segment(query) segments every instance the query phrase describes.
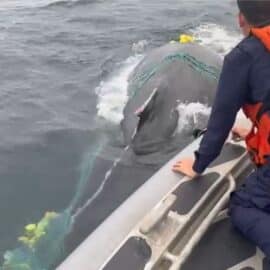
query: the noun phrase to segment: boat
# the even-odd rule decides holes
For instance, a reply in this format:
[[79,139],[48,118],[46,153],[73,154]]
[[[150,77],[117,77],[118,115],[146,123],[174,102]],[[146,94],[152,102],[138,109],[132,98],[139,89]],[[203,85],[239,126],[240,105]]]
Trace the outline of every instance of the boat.
[[171,167],[178,160],[191,154],[198,148],[201,138],[198,138],[171,160],[130,197],[115,211],[59,266],[57,270],[169,270],[199,270],[203,269],[212,270],[268,270],[270,266],[264,255],[258,248],[248,241],[231,225],[228,213],[228,203],[231,193],[242,183],[246,176],[252,172],[254,168],[246,151],[244,142],[228,139],[218,159],[211,164],[204,174],[193,180],[172,172]]

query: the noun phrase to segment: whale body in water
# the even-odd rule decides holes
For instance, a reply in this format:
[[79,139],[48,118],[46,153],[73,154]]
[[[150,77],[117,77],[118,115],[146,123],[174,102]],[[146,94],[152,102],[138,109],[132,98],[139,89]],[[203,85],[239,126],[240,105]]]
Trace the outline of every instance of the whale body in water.
[[[142,156],[148,156],[152,154],[159,153],[165,156],[162,161],[168,160],[168,152],[171,152],[171,156],[176,154],[174,150],[178,151],[185,145],[190,142],[191,134],[184,134],[177,131],[179,120],[184,117],[179,109],[179,105],[196,104],[200,104],[206,106],[211,106],[215,95],[219,73],[222,63],[222,61],[220,57],[206,48],[194,43],[188,44],[173,43],[158,48],[149,53],[136,68],[130,77],[128,90],[130,98],[124,109],[124,118],[121,124],[126,144],[130,144],[135,154]],[[197,119],[198,124],[194,123],[190,130],[191,132],[193,127],[202,129],[206,127],[207,117],[204,119]]]

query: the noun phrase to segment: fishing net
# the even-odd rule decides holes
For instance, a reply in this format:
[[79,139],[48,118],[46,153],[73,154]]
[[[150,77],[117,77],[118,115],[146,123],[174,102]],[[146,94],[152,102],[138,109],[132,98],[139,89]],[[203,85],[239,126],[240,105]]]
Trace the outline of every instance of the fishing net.
[[2,267],[3,270],[46,270],[51,268],[58,257],[62,255],[64,251],[64,247],[63,245],[65,237],[68,232],[71,225],[71,213],[67,210],[62,213],[47,212],[40,222],[36,224],[30,224],[25,227],[24,235],[18,238],[18,240],[22,245],[13,251],[7,251],[4,255],[4,263]]
[[55,269],[55,265],[58,260],[65,255],[65,251],[64,242],[72,227],[74,220],[73,213],[80,199],[89,180],[91,174],[95,159],[103,149],[107,142],[107,138],[101,134],[93,149],[93,146],[84,157],[80,167],[80,176],[75,193],[68,207],[62,213],[47,212],[39,222],[27,225],[24,229],[23,235],[18,238],[19,247],[11,251],[6,251],[4,255],[4,262],[0,270],[46,270]]
[[[4,255],[4,262],[1,268],[3,270],[48,270],[55,269],[55,265],[58,260],[65,253],[64,241],[72,227],[74,216],[72,216],[77,205],[90,178],[95,159],[103,149],[107,142],[106,137],[103,136],[95,145],[95,149],[90,149],[88,154],[83,159],[80,170],[80,178],[78,182],[75,194],[70,203],[64,211],[60,213],[50,212],[46,213],[40,221],[34,224],[30,224],[25,227],[23,235],[18,238],[19,247],[11,251],[7,251]],[[155,75],[165,67],[177,61],[181,61],[186,63],[197,72],[206,77],[216,81],[218,79],[220,72],[217,68],[209,66],[199,61],[192,56],[185,53],[176,53],[166,57],[157,65],[134,75],[130,83],[132,90],[132,95],[134,95]],[[98,193],[96,191],[94,199],[96,198]],[[103,186],[105,182],[101,183]]]
[[167,67],[177,61],[184,62],[194,70],[200,74],[204,77],[211,80],[217,81],[220,75],[221,70],[215,67],[210,66],[200,61],[194,57],[187,53],[178,52],[173,54],[169,55],[162,59],[158,65],[156,63],[155,65],[135,74],[130,81],[130,95],[135,96],[142,87],[154,76],[161,72]]

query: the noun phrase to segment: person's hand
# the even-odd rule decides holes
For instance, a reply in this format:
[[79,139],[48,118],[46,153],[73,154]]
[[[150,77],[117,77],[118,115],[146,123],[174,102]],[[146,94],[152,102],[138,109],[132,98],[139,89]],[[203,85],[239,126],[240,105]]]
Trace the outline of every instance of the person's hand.
[[177,162],[173,167],[173,171],[177,173],[181,173],[191,178],[193,178],[197,176],[197,174],[193,169],[194,159],[190,158],[186,158]]
[[235,139],[236,140],[240,138],[241,140],[245,140],[245,139],[248,135],[250,131],[251,130],[240,126],[236,126],[232,129],[233,139]]

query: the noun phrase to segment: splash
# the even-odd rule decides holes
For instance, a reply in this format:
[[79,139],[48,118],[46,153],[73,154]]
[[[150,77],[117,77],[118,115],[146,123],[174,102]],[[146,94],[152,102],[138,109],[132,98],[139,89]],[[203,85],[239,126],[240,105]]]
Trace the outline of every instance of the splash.
[[180,103],[177,108],[179,115],[177,133],[187,132],[189,133],[197,129],[203,129],[206,127],[211,110],[211,108],[205,105],[198,102],[196,103],[190,103],[188,104],[184,103]]
[[223,26],[212,23],[204,23],[195,28],[190,30],[190,31],[197,41],[198,39],[200,44],[209,48],[217,53],[222,56],[224,56],[239,43],[241,39],[241,35],[238,32],[234,31],[230,31],[224,27]]
[[119,124],[123,117],[123,110],[126,103],[128,99],[128,80],[130,75],[134,69],[143,58],[143,54],[136,54],[138,55],[131,56],[122,64],[120,70],[108,80],[100,83],[100,84],[96,89],[96,93],[98,97],[97,111],[97,115],[102,118],[106,119],[106,120],[115,124]]
[[148,46],[148,44],[147,40],[142,40],[136,43],[133,43],[132,48],[132,52],[136,55],[143,55],[147,46]]

